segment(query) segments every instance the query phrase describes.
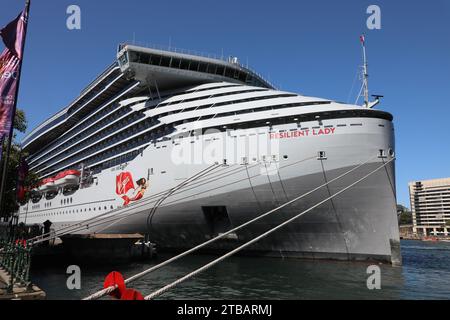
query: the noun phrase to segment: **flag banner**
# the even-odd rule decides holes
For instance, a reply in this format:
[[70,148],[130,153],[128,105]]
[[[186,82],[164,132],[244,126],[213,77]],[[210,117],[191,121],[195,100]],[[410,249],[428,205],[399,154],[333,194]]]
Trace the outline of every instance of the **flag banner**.
[[17,190],[17,197],[18,201],[22,201],[25,199],[25,195],[26,191],[24,186],[26,177],[27,177],[29,169],[29,167],[25,159],[26,158],[21,157],[20,160],[18,169]]
[[365,36],[363,35],[361,35],[360,38],[361,43],[364,44],[365,44]]
[[23,55],[23,49],[25,38],[28,12],[27,7],[18,17],[7,25],[7,26],[0,30],[0,34],[6,47],[2,54],[0,56],[0,139],[8,135],[10,132],[14,115],[14,110],[16,99],[19,74]]

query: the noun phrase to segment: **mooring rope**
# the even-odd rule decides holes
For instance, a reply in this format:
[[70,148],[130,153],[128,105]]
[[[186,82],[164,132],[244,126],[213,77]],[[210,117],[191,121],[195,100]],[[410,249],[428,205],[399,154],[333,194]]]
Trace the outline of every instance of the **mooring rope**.
[[[355,171],[371,161],[377,157],[373,157],[333,179],[328,182],[317,187],[287,202],[282,205],[263,214],[238,226],[203,243],[199,245],[167,260],[159,264],[141,272],[125,280],[125,284],[129,283],[148,274],[161,268],[179,259],[204,247],[210,244],[255,222],[260,220],[269,215],[311,194],[319,190],[327,185],[340,179]],[[91,300],[98,299],[114,291],[118,286],[110,286],[91,295],[82,300]]]
[[249,241],[235,249],[209,263],[201,267],[181,278],[161,288],[146,296],[144,300],[150,300],[155,298],[163,294],[172,288],[185,281],[210,268],[229,257],[244,249],[260,240],[285,226],[294,221],[305,214],[309,212],[328,201],[336,197],[369,177],[373,174],[385,167],[390,163],[396,159],[394,157],[388,161],[360,179],[342,189],[338,192],[295,216],[255,238]]

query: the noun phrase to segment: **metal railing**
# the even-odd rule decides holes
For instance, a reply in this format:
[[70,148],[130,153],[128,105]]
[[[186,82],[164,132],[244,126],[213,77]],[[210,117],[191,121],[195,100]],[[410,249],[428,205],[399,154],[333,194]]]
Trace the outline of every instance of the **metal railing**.
[[10,277],[7,291],[12,293],[14,285],[29,286],[31,285],[30,278],[31,252],[31,247],[24,241],[19,241],[13,242],[2,240],[0,242],[0,268],[7,272]]

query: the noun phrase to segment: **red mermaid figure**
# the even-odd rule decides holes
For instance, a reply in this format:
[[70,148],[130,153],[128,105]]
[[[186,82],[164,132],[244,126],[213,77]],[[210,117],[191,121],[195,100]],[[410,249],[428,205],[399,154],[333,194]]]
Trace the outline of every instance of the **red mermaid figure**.
[[116,192],[124,201],[124,206],[128,205],[130,202],[135,201],[142,199],[148,187],[148,183],[146,179],[142,178],[136,181],[136,188],[135,186],[130,172],[123,172],[116,177]]

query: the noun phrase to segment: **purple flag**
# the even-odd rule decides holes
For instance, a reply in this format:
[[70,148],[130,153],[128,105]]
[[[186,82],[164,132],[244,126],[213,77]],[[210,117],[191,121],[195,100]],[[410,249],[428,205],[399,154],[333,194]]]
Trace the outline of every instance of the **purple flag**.
[[6,137],[9,133],[14,115],[14,110],[15,106],[19,74],[22,61],[28,15],[28,8],[29,4],[27,2],[27,6],[23,12],[14,20],[7,25],[7,26],[0,30],[0,34],[6,47],[0,57],[0,138]]

